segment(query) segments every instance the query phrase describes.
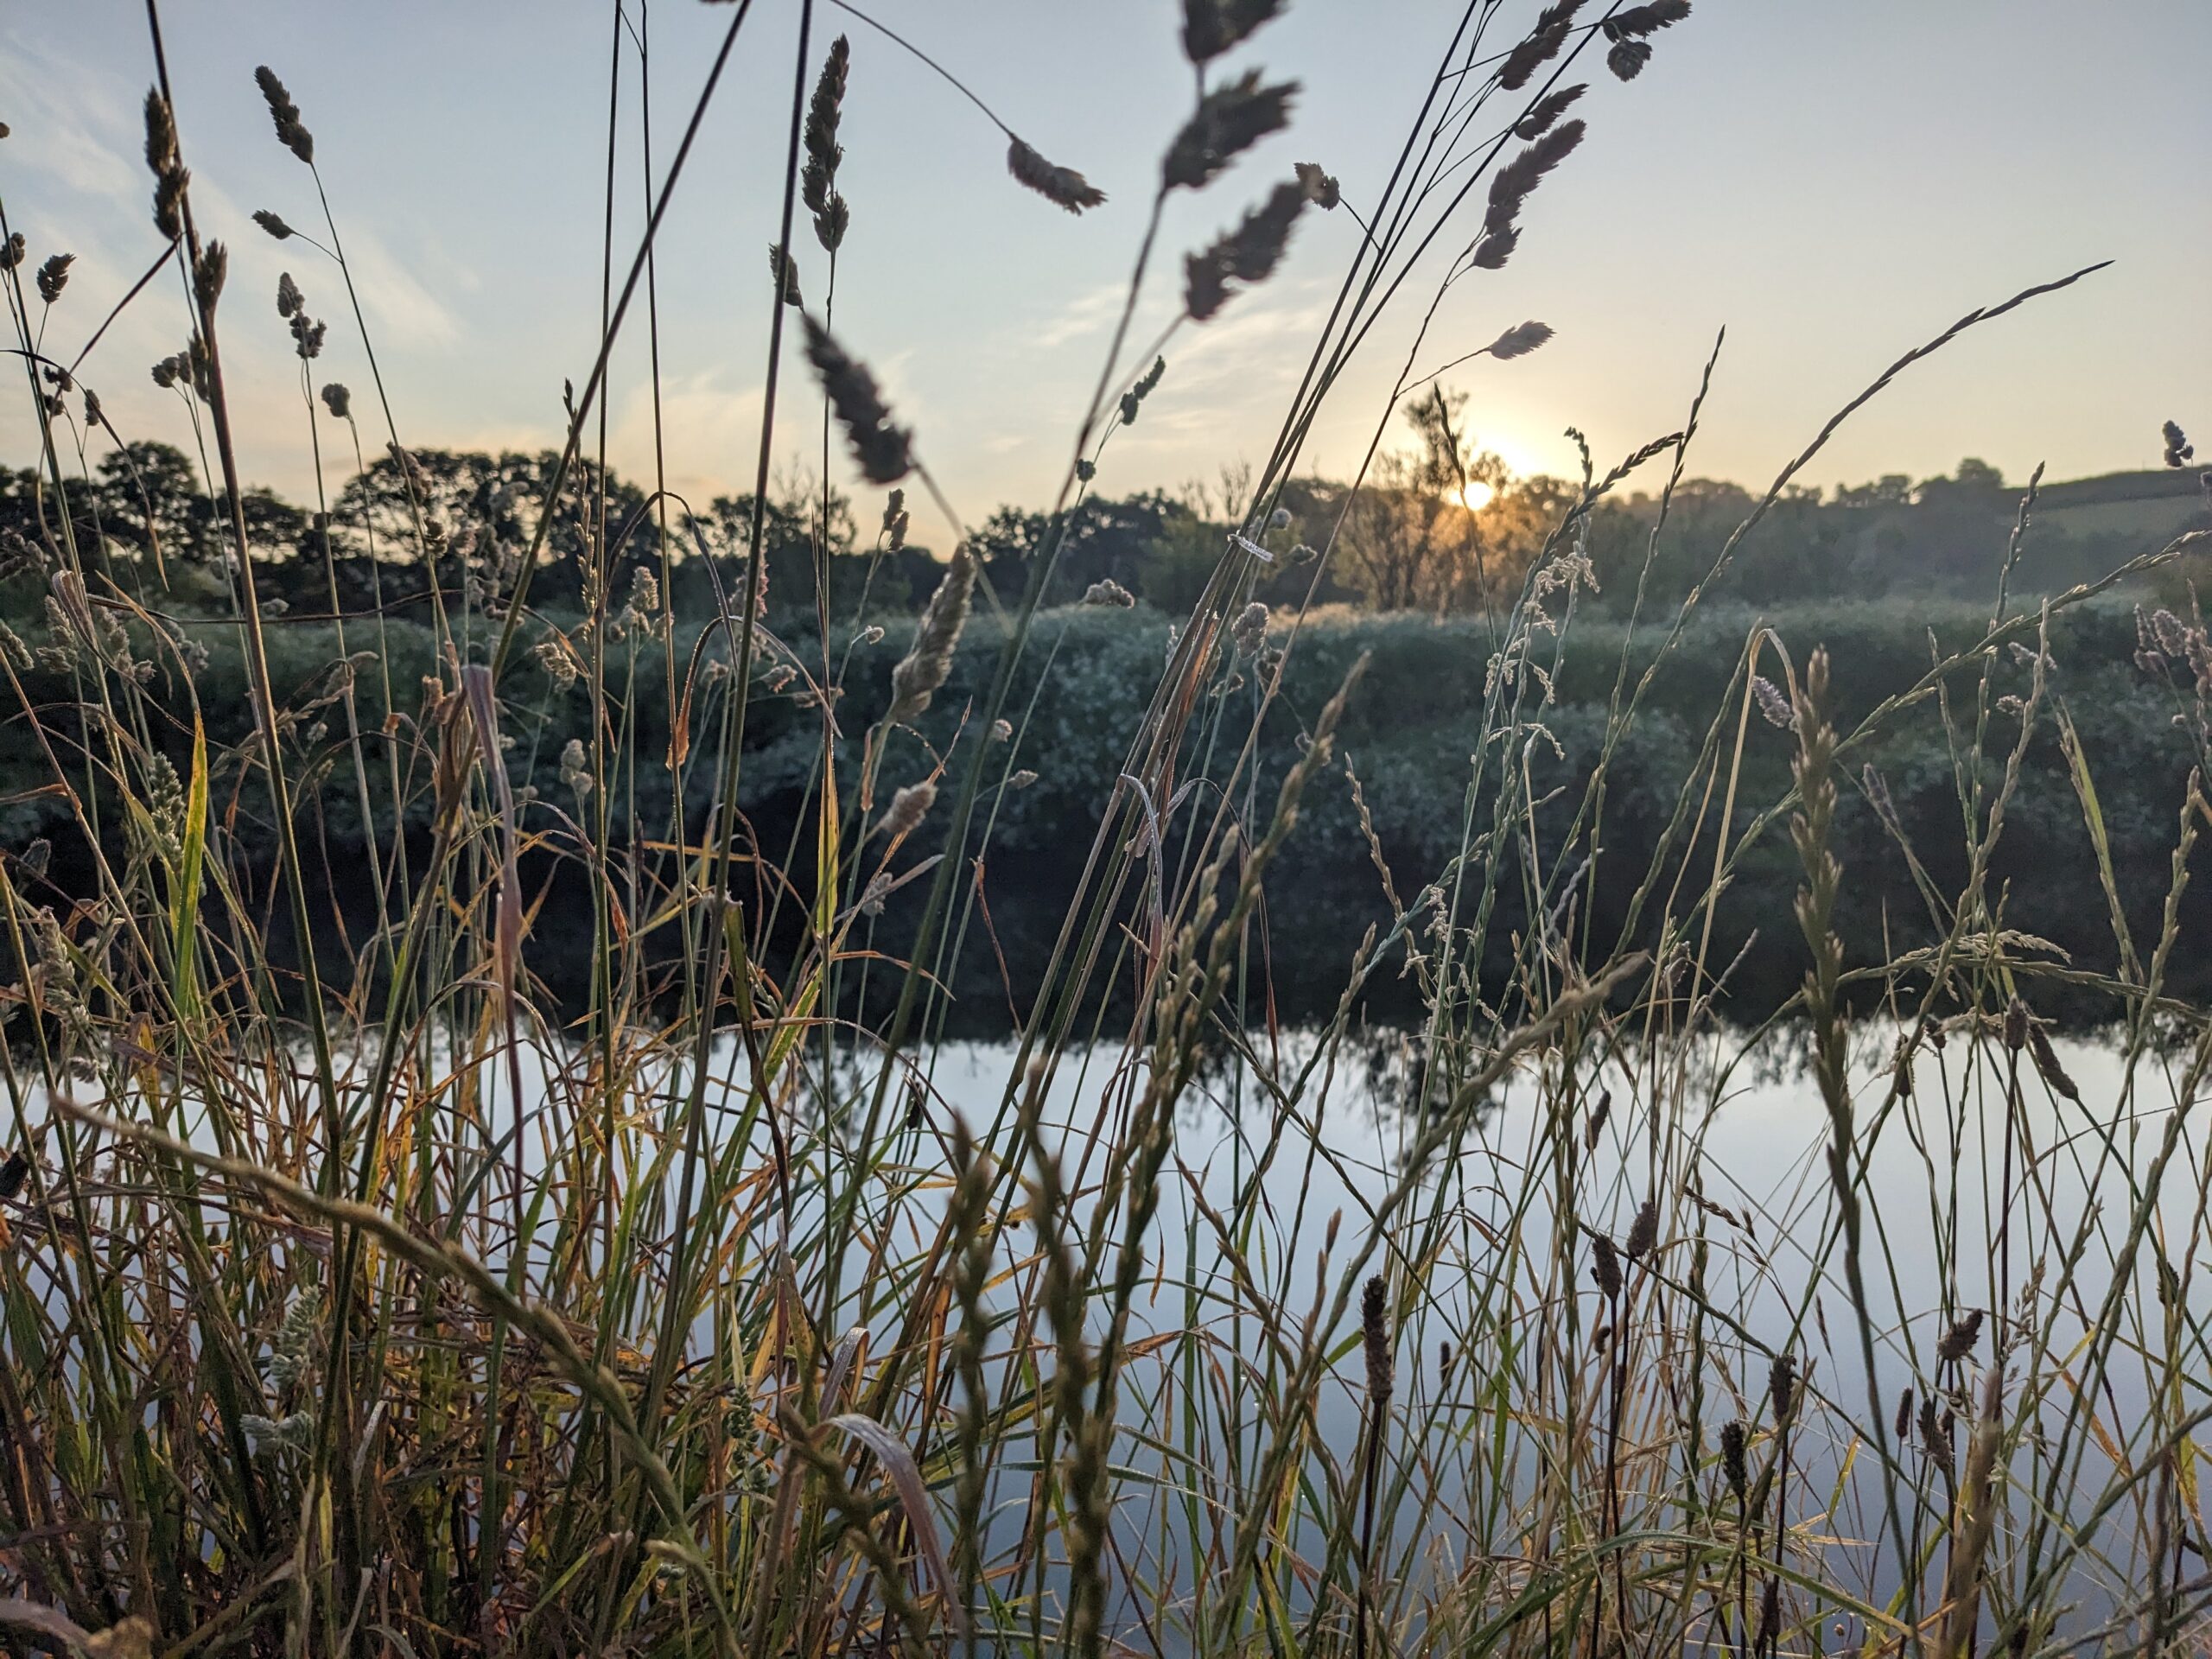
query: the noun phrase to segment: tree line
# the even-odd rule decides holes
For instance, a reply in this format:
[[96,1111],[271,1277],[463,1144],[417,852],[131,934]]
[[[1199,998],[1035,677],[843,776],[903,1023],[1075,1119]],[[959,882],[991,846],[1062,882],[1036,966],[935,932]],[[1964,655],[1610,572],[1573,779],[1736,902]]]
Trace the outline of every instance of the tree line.
[[[1609,491],[1576,517],[1583,481],[1515,474],[1464,436],[1463,395],[1436,391],[1408,410],[1410,447],[1382,451],[1358,489],[1319,475],[1292,479],[1267,518],[1250,518],[1250,470],[1237,466],[1175,490],[1084,495],[1067,517],[1046,604],[1073,602],[1103,581],[1169,613],[1189,607],[1232,534],[1245,533],[1270,555],[1255,596],[1277,605],[1313,599],[1376,612],[1463,615],[1507,607],[1546,548],[1585,555],[1595,588],[1582,602],[1611,613],[1678,598],[1707,575],[1714,555],[1758,503],[1742,485],[1692,476],[1659,490]],[[424,449],[377,456],[318,506],[252,489],[241,505],[264,607],[319,614],[406,607],[468,590],[496,599],[550,511],[531,602],[556,614],[589,608],[595,564],[618,604],[640,569],[668,582],[677,614],[707,614],[741,580],[754,509],[749,493],[695,502],[656,497],[635,482],[580,460],[549,506],[556,454]],[[1859,486],[1787,488],[1740,547],[1717,593],[1754,605],[1913,593],[1984,594],[2006,551],[2021,491],[1986,462],[1968,458],[1948,477],[1886,476]],[[0,575],[36,574],[63,543],[62,517],[87,567],[156,582],[165,610],[222,612],[232,597],[233,536],[228,501],[185,453],[163,442],[139,442],[106,451],[58,491],[37,468],[0,469]],[[798,470],[779,479],[762,512],[770,612],[815,609],[819,582],[833,612],[910,610],[935,586],[942,550],[908,537],[897,503],[862,505]],[[2014,589],[2027,593],[2087,579],[2142,549],[2139,534],[2034,524],[2019,543]],[[1046,512],[1002,505],[969,533],[987,578],[1016,592],[1053,531]]]

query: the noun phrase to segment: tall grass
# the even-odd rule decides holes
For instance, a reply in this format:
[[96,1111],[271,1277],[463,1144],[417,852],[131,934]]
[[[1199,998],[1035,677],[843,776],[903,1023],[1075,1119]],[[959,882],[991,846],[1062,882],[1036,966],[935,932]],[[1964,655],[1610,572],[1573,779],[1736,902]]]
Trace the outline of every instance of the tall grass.
[[[1402,392],[1424,376],[1438,301],[1514,253],[1529,196],[1583,129],[1560,118],[1582,67],[1624,79],[1688,7],[1566,5],[1508,34],[1500,5],[1467,5],[1380,188],[1313,176],[1279,190],[1185,265],[1182,318],[1133,351],[1129,335],[1173,190],[1201,188],[1287,116],[1286,92],[1217,63],[1277,9],[1191,0],[1192,124],[1166,147],[1162,180],[1022,593],[995,593],[963,550],[887,684],[818,572],[817,656],[760,621],[763,515],[777,431],[765,416],[744,583],[708,617],[674,617],[666,496],[611,523],[602,493],[579,622],[532,583],[552,518],[524,545],[482,545],[461,588],[435,595],[428,673],[402,674],[381,613],[347,620],[312,696],[280,701],[255,589],[221,345],[265,325],[199,232],[156,33],[149,153],[165,255],[193,343],[167,370],[231,506],[250,736],[209,741],[190,633],[165,613],[162,570],[84,544],[70,508],[96,429],[17,258],[6,276],[55,532],[32,551],[54,595],[41,650],[73,694],[60,706],[26,690],[28,645],[3,641],[16,718],[65,804],[89,891],[48,880],[50,848],[0,856],[14,1149],[1,1178],[0,1611],[20,1649],[102,1653],[2034,1653],[2180,1647],[2202,1629],[2198,1439],[2208,1414],[2202,1011],[2167,995],[2202,788],[2172,801],[2173,853],[2156,938],[2131,931],[2075,723],[2048,664],[2051,621],[2186,543],[2031,610],[2000,587],[1980,634],[1861,715],[1840,715],[1825,653],[1796,663],[1764,625],[1746,626],[1624,925],[1601,930],[1585,899],[1606,861],[1610,793],[1697,609],[1760,518],[1838,423],[1777,478],[1677,613],[1604,636],[1616,648],[1594,759],[1556,799],[1547,721],[1587,577],[1591,509],[1629,476],[1662,466],[1676,486],[1707,397],[1681,428],[1581,485],[1516,597],[1487,626],[1456,846],[1417,886],[1374,845],[1389,924],[1343,947],[1343,994],[1304,1031],[1285,1031],[1271,994],[1270,910],[1297,903],[1276,874],[1357,709],[1363,660],[1325,697],[1294,699],[1286,666],[1307,637],[1304,611],[1255,613],[1255,573],[1287,552],[1272,512],[1325,397],[1408,285],[1463,242],[1414,332]],[[1015,1028],[981,1090],[955,1082],[948,969],[1013,899],[990,884],[1001,809],[1052,764],[1024,658],[1050,677],[1083,636],[1038,625],[1070,508],[1185,329],[1265,280],[1287,238],[1341,206],[1358,224],[1334,307],[1241,518],[1135,722],[1079,888],[1034,984],[1007,986]],[[929,435],[900,427],[793,238],[804,205],[831,261],[849,211],[834,190],[847,67],[903,73],[906,60],[854,53],[800,0],[764,409],[802,350],[866,477],[931,497]],[[622,90],[648,66],[645,10],[616,10],[601,327],[548,498],[604,489],[604,391],[641,292],[658,385],[654,247],[702,118],[753,9],[734,14],[664,175],[648,137],[643,243],[615,245]],[[2032,732],[2056,725],[2113,918],[2118,969],[2060,963],[2037,936],[2035,898],[1990,880]],[[1787,830],[1807,969],[1782,1016],[1747,1033],[1727,1019],[1731,965],[1713,950],[1719,897]],[[1941,713],[1967,875],[1954,889],[1926,879],[1868,748],[1910,708]],[[1823,1109],[1818,1174],[1761,1185],[1715,1128],[1745,1072],[1802,1055]],[[1859,789],[1916,870],[1932,944],[1842,938],[1838,802]],[[766,714],[811,732],[803,821],[765,843],[740,810],[748,733]],[[2201,769],[2212,675],[2201,621],[2145,620],[2142,661]],[[542,867],[591,903],[588,990],[569,1019],[532,969]],[[2113,1046],[2085,1090],[2031,1007],[2058,984],[2102,997]],[[305,123],[281,80],[264,76],[278,137],[308,168],[318,229],[374,362]],[[915,727],[987,614],[997,664],[939,743]],[[1375,1084],[1363,1009],[1376,984],[1416,989],[1419,1025]],[[366,823],[422,823],[331,868],[328,780],[342,779]],[[1745,754],[1762,709],[1793,734],[1791,783],[1746,792]],[[1071,212],[1097,194],[1007,130],[1014,179]],[[569,729],[550,711],[580,677],[591,716],[531,787],[532,746]],[[608,578],[631,537],[655,534],[659,582],[614,594]],[[1837,422],[1934,349],[2054,285],[1975,313],[1899,359]],[[429,559],[472,528],[411,505],[412,554]],[[671,713],[642,734],[640,661]],[[885,512],[880,552],[905,535],[905,496]]]

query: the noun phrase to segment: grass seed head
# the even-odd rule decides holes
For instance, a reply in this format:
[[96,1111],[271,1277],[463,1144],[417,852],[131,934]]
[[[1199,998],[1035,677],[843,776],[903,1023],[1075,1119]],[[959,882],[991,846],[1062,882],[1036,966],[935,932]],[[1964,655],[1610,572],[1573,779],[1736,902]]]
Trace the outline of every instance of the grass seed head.
[[1269,276],[1285,252],[1293,224],[1308,202],[1298,184],[1279,185],[1264,203],[1247,213],[1236,229],[1224,234],[1205,250],[1185,257],[1185,303],[1192,320],[1204,321],[1217,314],[1229,296],[1231,280],[1250,285]]
[[1318,164],[1300,162],[1295,164],[1295,171],[1299,182],[1310,201],[1325,211],[1333,209],[1342,202],[1338,181]]
[[892,422],[889,410],[868,369],[849,355],[823,326],[809,314],[804,317],[808,353],[838,419],[845,428],[855,459],[868,482],[881,485],[895,482],[912,469],[910,434]]
[[49,306],[57,301],[66,286],[75,255],[68,253],[58,253],[48,257],[39,268],[35,279],[37,289],[43,302]]
[[1362,1294],[1362,1325],[1367,1387],[1370,1398],[1379,1405],[1388,1403],[1395,1388],[1395,1366],[1393,1349],[1387,1318],[1387,1283],[1379,1274],[1366,1280]]
[[1573,18],[1584,0],[1556,0],[1539,13],[1528,35],[1508,53],[1498,73],[1498,85],[1503,90],[1516,91],[1528,84],[1538,69],[1555,57],[1567,43]]
[[1579,83],[1550,92],[1531,106],[1528,113],[1514,124],[1514,134],[1525,141],[1532,141],[1541,137],[1553,126],[1563,112],[1587,92],[1587,83]]
[[1287,126],[1292,105],[1300,88],[1296,81],[1262,86],[1258,68],[1208,92],[1171,146],[1163,162],[1164,187],[1198,189],[1219,175],[1236,156],[1268,135]]
[[1624,1246],[1624,1254],[1632,1261],[1639,1261],[1656,1246],[1658,1236],[1659,1211],[1656,1198],[1647,1198],[1635,1216]]
[[825,250],[834,253],[840,246],[849,224],[849,209],[834,185],[843,152],[837,138],[851,54],[847,38],[841,35],[835,40],[817,78],[805,123],[804,138],[806,158],[802,172],[801,195],[812,216],[817,238]]
[[1797,1402],[1797,1366],[1794,1357],[1786,1351],[1775,1355],[1770,1367],[1769,1387],[1770,1403],[1773,1419],[1777,1427],[1788,1424],[1794,1417]]
[[974,558],[964,544],[956,549],[944,576],[924,610],[907,654],[893,667],[892,702],[884,718],[887,724],[909,721],[926,709],[936,690],[944,684],[967,616],[976,572]]
[[1016,137],[1010,140],[1007,159],[1009,173],[1019,182],[1076,215],[1103,203],[1106,194],[1088,181],[1082,173],[1052,163],[1024,141]]
[[1187,55],[1193,65],[1202,65],[1229,51],[1282,10],[1285,0],[1184,0],[1184,24],[1180,36]]
[[1618,1252],[1611,1239],[1604,1233],[1593,1232],[1591,1236],[1593,1277],[1599,1289],[1608,1300],[1615,1300],[1622,1294],[1623,1277]]
[[302,162],[312,165],[314,147],[312,137],[303,124],[296,105],[293,102],[283,83],[267,66],[257,67],[253,75],[268,105],[277,138]]
[[1725,1424],[1721,1433],[1721,1448],[1723,1470],[1731,1491],[1739,1503],[1745,1501],[1748,1491],[1747,1443],[1747,1426],[1740,1417]]
[[1984,1321],[1982,1310],[1974,1310],[1952,1324],[1940,1340],[1937,1351],[1939,1360],[1945,1363],[1956,1363],[1969,1357],[1976,1347]]

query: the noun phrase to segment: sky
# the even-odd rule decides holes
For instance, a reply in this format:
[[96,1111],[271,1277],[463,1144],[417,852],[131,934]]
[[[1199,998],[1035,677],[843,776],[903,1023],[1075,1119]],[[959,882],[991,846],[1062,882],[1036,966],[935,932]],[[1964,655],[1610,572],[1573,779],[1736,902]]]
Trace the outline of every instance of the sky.
[[[1586,432],[1600,466],[1680,424],[1717,334],[1727,331],[1691,471],[1761,486],[1883,367],[1970,309],[2101,259],[2113,268],[1965,336],[1853,419],[1802,476],[1818,485],[1948,472],[1963,455],[2062,479],[2158,465],[2162,420],[2212,429],[2212,196],[2201,187],[2212,141],[2212,7],[2201,0],[1700,0],[1630,84],[1586,54],[1587,141],[1533,196],[1511,264],[1452,286],[1414,345],[1444,261],[1424,264],[1340,382],[1313,430],[1304,469],[1350,473],[1382,423],[1410,352],[1421,374],[1532,318],[1557,331],[1532,357],[1453,371],[1474,441],[1523,474],[1573,470],[1569,426]],[[563,381],[588,376],[599,337],[612,0],[171,0],[163,23],[199,222],[232,248],[222,336],[245,474],[300,500],[314,499],[313,434],[274,290],[289,270],[331,329],[314,380],[342,379],[373,410],[366,360],[334,266],[303,240],[270,241],[249,219],[256,207],[320,230],[314,177],[276,142],[251,72],[266,62],[283,78],[309,129],[402,438],[414,447],[555,447]],[[827,2],[817,5],[811,59],[842,29],[853,47],[838,183],[852,216],[836,273],[835,331],[874,371],[958,515],[1052,500],[1106,349],[1165,149],[1193,96],[1173,0],[871,0],[869,13],[943,62],[1032,145],[1108,191],[1106,205],[1074,218],[1007,178],[1003,137],[970,102],[880,33]],[[756,449],[799,0],[755,0],[657,243],[661,446],[669,486],[693,500],[750,486]],[[70,286],[43,321],[48,352],[69,358],[156,256],[139,109],[153,67],[140,0],[0,0],[0,206],[35,261],[74,251]],[[1323,164],[1358,209],[1377,196],[1463,10],[1462,0],[1298,0],[1224,64],[1301,83],[1294,120],[1204,191],[1172,199],[1133,334],[1147,340],[1178,311],[1181,254],[1225,228],[1302,160]],[[1266,456],[1362,232],[1343,211],[1306,213],[1276,275],[1172,338],[1161,388],[1108,451],[1100,490],[1169,489]],[[649,92],[653,168],[664,173],[733,12],[690,0],[626,0],[650,46],[649,77],[625,48],[613,214],[620,276],[644,226],[641,94]],[[153,283],[99,342],[82,373],[125,434],[189,444],[188,413],[147,373],[188,331],[172,276]],[[620,472],[650,480],[656,445],[643,305],[618,343],[608,403],[609,457]],[[779,465],[819,454],[820,402],[802,371],[779,394]],[[29,463],[35,432],[22,398],[0,401],[0,461]],[[801,230],[802,288],[819,304],[828,260]],[[325,421],[325,487],[340,486],[353,458]],[[1536,7],[1507,0],[1489,38],[1505,45]]]

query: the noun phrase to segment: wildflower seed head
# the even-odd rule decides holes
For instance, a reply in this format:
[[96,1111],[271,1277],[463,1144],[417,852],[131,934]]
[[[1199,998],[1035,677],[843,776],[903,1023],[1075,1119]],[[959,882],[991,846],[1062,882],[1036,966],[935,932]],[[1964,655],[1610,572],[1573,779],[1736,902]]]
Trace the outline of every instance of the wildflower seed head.
[[1006,784],[1008,788],[1017,791],[1025,790],[1038,781],[1039,774],[1033,770],[1024,768],[1016,771],[1008,777]]
[[2009,1001],[2003,1019],[2003,1037],[2007,1051],[2017,1052],[2025,1046],[2031,1022],[2029,1011],[2024,1001],[2015,995]]
[[1017,181],[1076,215],[1106,200],[1105,193],[1090,184],[1081,172],[1052,163],[1029,144],[1017,137],[1010,139],[1007,159],[1008,171]]
[[344,385],[335,382],[326,384],[321,391],[321,399],[334,418],[343,420],[350,419],[350,392]]
[[810,314],[804,316],[809,357],[822,380],[827,396],[848,435],[853,452],[865,478],[873,484],[887,485],[902,479],[913,467],[908,432],[891,422],[890,412],[868,369],[850,357]]
[[2179,468],[2194,458],[2195,452],[2183,430],[2177,423],[2168,419],[2162,425],[2164,464],[2171,468]]
[[772,281],[779,285],[780,300],[785,306],[800,307],[803,303],[796,262],[779,243],[770,243],[767,252]]
[[289,320],[299,314],[303,305],[303,296],[289,271],[280,274],[276,294],[276,308],[279,317]]
[[1270,613],[1268,607],[1262,601],[1254,601],[1248,603],[1231,626],[1232,640],[1238,651],[1247,657],[1256,656],[1265,644]]
[[1084,605],[1090,607],[1117,608],[1130,608],[1137,602],[1132,594],[1109,576],[1090,584],[1081,601]]
[[1003,743],[1010,741],[1013,732],[1012,722],[1002,717],[994,721],[989,729],[989,738],[994,742]]
[[274,239],[280,241],[288,239],[296,233],[280,215],[270,210],[255,210],[251,216],[257,226]]

